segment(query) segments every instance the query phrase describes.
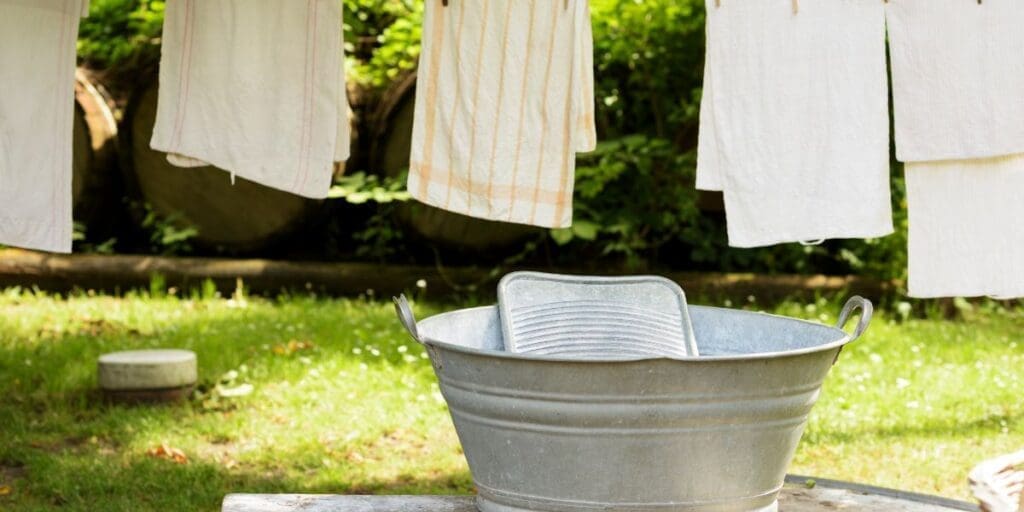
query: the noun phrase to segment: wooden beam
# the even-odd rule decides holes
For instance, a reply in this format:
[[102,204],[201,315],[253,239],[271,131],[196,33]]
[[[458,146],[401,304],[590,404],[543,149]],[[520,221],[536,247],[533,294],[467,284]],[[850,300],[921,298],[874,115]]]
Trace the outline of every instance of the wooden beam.
[[[167,285],[185,289],[198,286],[205,280],[212,280],[222,292],[231,292],[240,278],[251,293],[275,293],[284,290],[310,290],[331,295],[360,295],[372,290],[377,297],[418,289],[417,281],[424,280],[428,297],[442,297],[457,291],[473,291],[485,298],[493,296],[496,279],[507,270],[497,273],[488,268],[459,267],[442,269],[426,266],[373,264],[369,263],[300,262],[258,259],[186,258],[137,255],[59,255],[12,249],[0,250],[0,287],[21,286],[60,292],[72,290],[121,291],[137,288],[147,288],[153,275],[160,274]],[[873,299],[898,290],[898,284],[852,276],[811,276],[673,272],[664,275],[679,282],[690,297],[733,297],[743,301],[749,296],[768,301],[788,297],[809,297],[815,294],[861,294]],[[533,269],[558,272],[551,269]]]
[[[229,494],[223,501],[222,512],[462,512],[477,512],[472,496],[371,496],[349,495],[249,494]],[[971,504],[949,500],[915,500],[916,495],[894,496],[889,493],[879,493],[821,486],[811,488],[789,485],[783,489],[779,497],[780,510],[788,512],[823,512],[839,510],[846,512],[950,512],[956,510],[971,510]]]

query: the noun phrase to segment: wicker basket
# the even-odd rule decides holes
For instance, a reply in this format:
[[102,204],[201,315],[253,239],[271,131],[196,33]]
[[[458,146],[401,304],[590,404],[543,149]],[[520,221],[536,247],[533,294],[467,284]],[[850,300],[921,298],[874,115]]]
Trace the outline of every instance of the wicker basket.
[[1015,512],[1024,511],[1024,450],[1018,452],[982,462],[972,470],[969,476],[969,480],[973,494],[980,503],[981,510],[985,512]]

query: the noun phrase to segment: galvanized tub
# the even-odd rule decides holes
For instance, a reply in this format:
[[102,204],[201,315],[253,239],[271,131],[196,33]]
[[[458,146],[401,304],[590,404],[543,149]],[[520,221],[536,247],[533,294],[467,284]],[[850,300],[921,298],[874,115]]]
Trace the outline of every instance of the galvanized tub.
[[[718,512],[774,511],[787,468],[823,381],[843,346],[859,337],[870,323],[872,307],[869,301],[853,296],[842,310],[836,327],[766,314],[690,305],[690,315],[701,355],[697,358],[583,361],[505,353],[497,307],[491,306],[460,310],[427,318],[417,325],[406,302],[398,303],[399,316],[412,335],[426,345],[478,491],[477,506],[484,512],[537,511],[569,512],[594,510]],[[861,309],[859,322],[851,335],[841,329],[856,310]]]

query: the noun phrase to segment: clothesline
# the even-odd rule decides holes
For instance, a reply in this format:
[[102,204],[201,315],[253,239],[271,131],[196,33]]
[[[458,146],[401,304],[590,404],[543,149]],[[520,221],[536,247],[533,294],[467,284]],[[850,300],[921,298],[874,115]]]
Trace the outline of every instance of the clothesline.
[[[1024,203],[999,192],[1024,186],[1024,33],[1024,4],[1016,0],[989,0],[983,10],[964,0],[893,0],[886,2],[707,1],[707,50],[698,147],[697,188],[724,192],[730,245],[742,247],[843,238],[875,238],[893,232],[889,187],[889,101],[886,38],[890,54],[897,158],[906,161],[911,295],[1024,295],[1024,228],[997,220],[1024,217]],[[588,0],[537,2],[428,0],[425,10],[408,187],[415,200],[469,216],[550,227],[571,225],[575,154],[595,147],[592,36]],[[347,159],[349,142],[339,1],[170,0],[165,13],[157,120],[151,145],[178,166],[211,165],[266,185],[315,199],[326,195],[335,161]],[[1,81],[30,80],[18,95],[0,97],[0,243],[57,251],[70,251],[70,133],[76,32],[88,0],[0,0]]]

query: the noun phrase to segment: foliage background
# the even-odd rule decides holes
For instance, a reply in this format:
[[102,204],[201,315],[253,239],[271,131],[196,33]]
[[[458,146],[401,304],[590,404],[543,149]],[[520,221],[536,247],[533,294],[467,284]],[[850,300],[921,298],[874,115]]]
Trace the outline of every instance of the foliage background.
[[[697,207],[702,199],[693,187],[703,67],[704,29],[703,0],[591,0],[594,26],[599,135],[602,142],[597,151],[579,157],[576,181],[574,228],[549,232],[504,255],[518,262],[573,265],[583,260],[602,267],[638,271],[668,267],[693,270],[863,274],[884,279],[905,277],[906,215],[901,168],[894,161],[893,194],[896,234],[877,240],[836,240],[812,247],[790,244],[752,250],[738,250],[727,247],[724,214]],[[348,80],[371,96],[386,89],[394,80],[417,65],[423,8],[422,0],[344,0]],[[89,19],[83,20],[79,50],[84,63],[114,77],[156,65],[164,0],[93,0]],[[356,228],[334,228],[337,250],[327,249],[330,255],[386,261],[438,252],[407,250],[401,226],[394,222],[394,204],[370,202],[372,210]],[[361,174],[343,186],[368,182]],[[382,174],[373,169],[352,169],[372,176]],[[354,251],[339,249],[354,244]]]

